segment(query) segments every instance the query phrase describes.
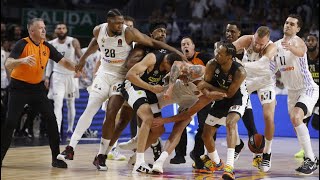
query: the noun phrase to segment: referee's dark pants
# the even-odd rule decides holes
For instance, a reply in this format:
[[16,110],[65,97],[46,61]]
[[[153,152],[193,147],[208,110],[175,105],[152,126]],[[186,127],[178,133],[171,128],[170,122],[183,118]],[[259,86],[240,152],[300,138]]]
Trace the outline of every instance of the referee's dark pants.
[[36,84],[31,84],[21,81],[12,78],[9,86],[9,90],[7,118],[5,124],[1,128],[1,165],[4,158],[10,146],[12,139],[13,132],[15,128],[24,109],[25,104],[29,104],[35,110],[42,114],[43,120],[47,121],[47,127],[49,139],[49,142],[52,154],[52,160],[55,160],[57,155],[60,153],[59,145],[60,141],[58,129],[56,119],[52,105],[47,97],[46,89],[43,82]]
[[[204,143],[201,136],[202,136],[203,129],[205,121],[209,112],[212,103],[210,103],[202,109],[197,113],[198,119],[198,127],[197,132],[195,136],[195,142],[193,150],[193,153],[195,157],[199,157],[204,154]],[[186,156],[187,144],[187,136],[186,127],[182,134],[179,143],[175,148],[176,156]]]

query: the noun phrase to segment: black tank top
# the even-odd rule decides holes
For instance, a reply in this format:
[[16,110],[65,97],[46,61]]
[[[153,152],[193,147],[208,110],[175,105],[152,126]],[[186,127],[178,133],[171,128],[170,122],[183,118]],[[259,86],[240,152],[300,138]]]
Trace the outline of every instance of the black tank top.
[[156,62],[152,71],[148,72],[147,73],[147,69],[141,77],[142,80],[152,85],[158,85],[156,84],[162,85],[164,84],[162,80],[163,78],[167,73],[166,71],[160,71],[160,65],[163,60],[164,57],[167,53],[167,51],[162,49],[161,50],[157,50],[153,51],[156,57]]
[[315,82],[315,83],[319,85],[319,53],[316,58],[314,60],[310,60],[310,58],[311,57],[307,56],[308,61],[309,71],[310,71]]
[[[210,84],[216,87],[221,88],[225,90],[229,90],[228,89],[232,82],[236,72],[238,70],[240,66],[242,66],[241,64],[235,61],[233,61],[230,69],[228,73],[226,74],[222,72],[221,65],[217,64],[212,80],[211,79]],[[241,95],[240,88],[239,89],[234,96],[235,98],[237,95]]]

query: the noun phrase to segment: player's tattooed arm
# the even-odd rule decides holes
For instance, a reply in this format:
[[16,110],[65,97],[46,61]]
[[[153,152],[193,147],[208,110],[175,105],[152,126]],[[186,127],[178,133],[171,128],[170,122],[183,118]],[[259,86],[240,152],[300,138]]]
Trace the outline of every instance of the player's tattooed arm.
[[174,63],[171,68],[170,72],[169,85],[168,89],[166,91],[163,96],[164,99],[170,99],[172,94],[174,84],[179,77],[181,73],[181,62],[174,62]]
[[191,73],[189,73],[192,79],[194,79],[202,77],[205,73],[205,66],[199,65],[194,65],[189,67],[189,72]]

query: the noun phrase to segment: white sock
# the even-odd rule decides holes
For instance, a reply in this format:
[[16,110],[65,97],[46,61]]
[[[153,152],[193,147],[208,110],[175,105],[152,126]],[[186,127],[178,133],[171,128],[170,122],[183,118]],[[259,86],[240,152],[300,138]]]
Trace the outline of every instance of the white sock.
[[167,158],[169,155],[167,151],[163,151],[157,161],[163,161],[164,162]]
[[110,151],[112,148],[113,150],[113,146],[108,146],[108,147],[105,153],[107,155]]
[[144,153],[136,153],[136,164],[139,165],[144,162],[145,162],[144,157]]
[[110,140],[109,140],[102,138],[101,137],[101,141],[99,150],[98,154],[105,154],[109,146]]
[[71,98],[73,99],[67,99],[66,102],[68,110],[67,116],[68,124],[68,128],[67,132],[73,132],[74,121],[76,113],[75,106],[75,98]]
[[234,167],[234,157],[235,149],[233,148],[228,148],[227,151],[227,159],[226,164],[232,167]]
[[63,99],[63,96],[58,95],[54,95],[56,96],[53,96],[54,106],[54,113],[56,117],[57,124],[59,133],[61,132],[62,116]]
[[89,95],[89,98],[87,106],[85,110],[81,116],[72,135],[69,145],[75,148],[85,131],[89,128],[93,118],[100,108],[103,101],[100,97],[95,97],[94,98],[92,94],[96,95],[94,91]]
[[214,152],[210,153],[208,153],[209,158],[217,164],[221,163],[220,162],[220,158],[216,149]]
[[311,159],[311,161],[315,161],[315,157],[313,152],[311,144],[310,137],[308,129],[305,124],[304,125],[303,123],[296,127],[295,128],[295,129],[297,133],[298,139],[299,140],[302,147],[305,153],[305,157],[307,157]]
[[263,154],[264,153],[270,154],[271,153],[271,149],[272,141],[271,139],[270,141],[265,138],[265,146],[263,150]]

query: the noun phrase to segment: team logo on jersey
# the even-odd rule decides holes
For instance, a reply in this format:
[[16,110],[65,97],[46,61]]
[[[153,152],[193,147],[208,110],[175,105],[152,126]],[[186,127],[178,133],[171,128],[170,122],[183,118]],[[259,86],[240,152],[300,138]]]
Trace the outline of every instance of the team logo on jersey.
[[253,50],[252,49],[248,49],[247,52],[248,54],[252,54]]
[[220,72],[219,68],[218,70],[217,68],[215,71],[216,74],[219,74]]
[[102,43],[105,43],[105,39],[103,37],[101,40]]
[[69,44],[68,42],[67,47],[70,48],[71,46],[70,42]]
[[154,73],[156,75],[160,72],[157,70],[155,70]]
[[232,75],[229,75],[228,77],[228,81],[232,81]]
[[119,38],[117,47],[122,47],[122,39],[120,39]]
[[41,52],[43,53],[43,56],[46,56],[46,51]]

